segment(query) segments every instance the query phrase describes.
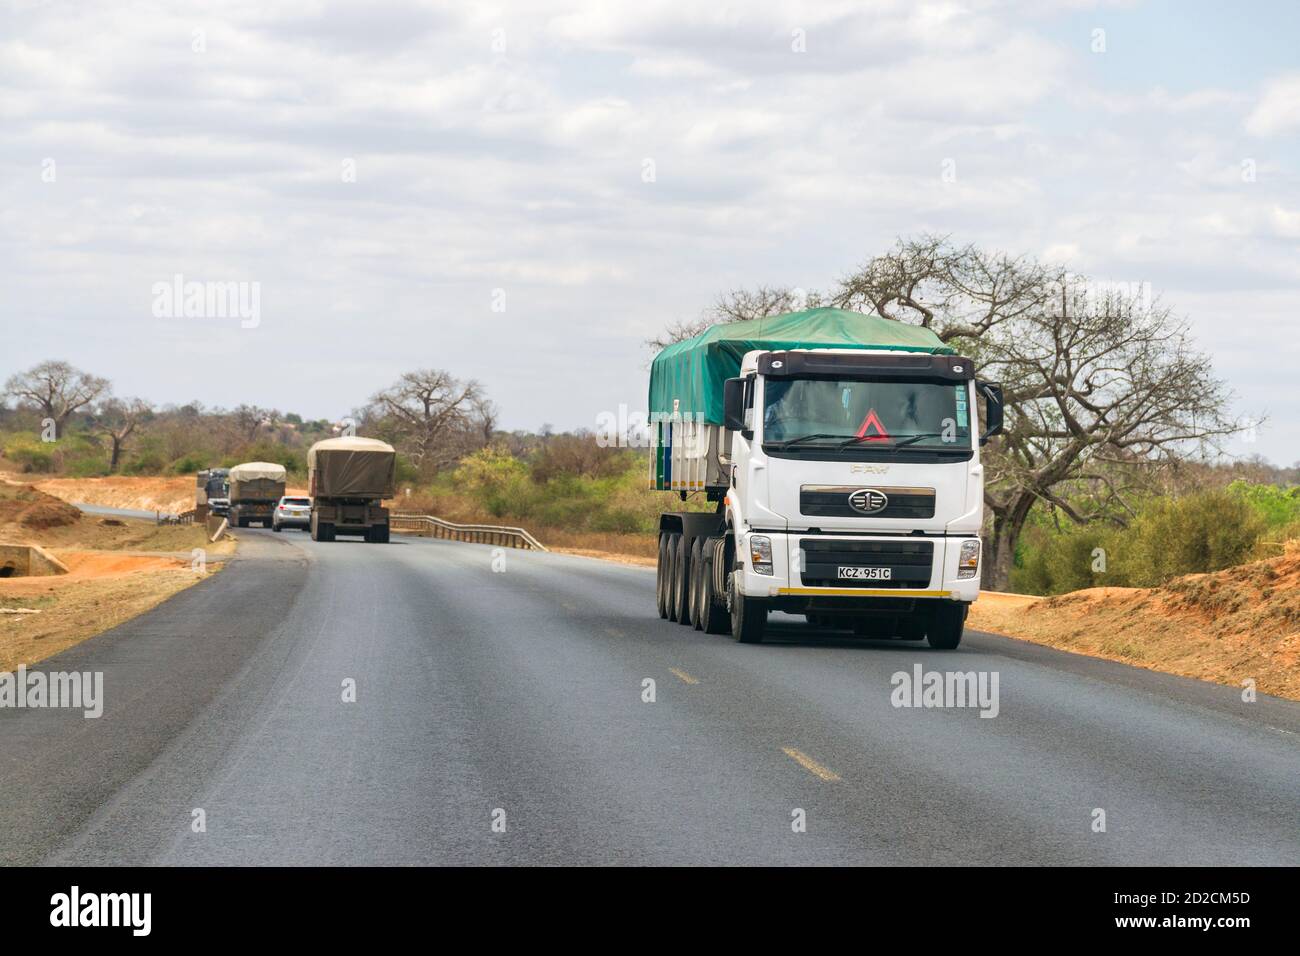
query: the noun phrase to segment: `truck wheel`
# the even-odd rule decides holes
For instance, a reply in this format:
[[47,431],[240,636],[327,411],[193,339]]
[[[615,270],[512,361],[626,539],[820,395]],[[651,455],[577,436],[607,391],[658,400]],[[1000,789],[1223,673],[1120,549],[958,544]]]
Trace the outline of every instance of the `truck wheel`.
[[705,633],[712,634],[726,633],[730,626],[729,616],[724,603],[720,601],[713,585],[714,573],[711,560],[706,559],[701,562],[701,611],[702,629]]
[[943,601],[934,611],[927,633],[928,644],[934,649],[951,650],[958,647],[962,636],[967,609],[967,605],[963,603]]
[[734,574],[730,576],[731,586],[731,635],[740,643],[757,644],[762,642],[767,618],[768,609],[765,603],[760,600],[743,596],[739,591]]
[[676,583],[678,573],[679,555],[678,545],[681,537],[679,533],[670,533],[668,537],[666,548],[667,554],[667,579],[665,583],[667,619],[675,622],[677,618],[677,599],[678,595]]
[[690,584],[690,554],[687,548],[685,536],[677,535],[673,582],[675,615],[671,618],[681,625],[690,625],[689,611]]
[[668,542],[668,534],[660,533],[658,547],[658,559],[656,569],[656,599],[658,614],[661,619],[668,619],[667,583],[669,579]]
[[389,543],[391,533],[389,525],[384,525],[380,527],[378,539],[379,543]]
[[280,525],[272,523],[272,530],[277,533],[281,533],[282,529]]
[[703,603],[701,590],[703,585],[703,563],[702,540],[696,537],[691,548],[689,587],[690,598],[689,603],[689,622],[694,630],[702,630],[703,624]]

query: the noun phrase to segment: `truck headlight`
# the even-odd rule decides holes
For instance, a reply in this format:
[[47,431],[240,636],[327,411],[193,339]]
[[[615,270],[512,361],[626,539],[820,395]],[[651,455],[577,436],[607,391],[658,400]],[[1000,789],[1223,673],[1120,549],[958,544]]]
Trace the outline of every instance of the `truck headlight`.
[[754,572],[764,575],[773,575],[772,552],[771,540],[768,536],[760,535],[750,535],[749,542],[751,562]]
[[979,568],[980,540],[965,540],[961,546],[958,563],[958,579],[965,579],[971,578],[977,575]]

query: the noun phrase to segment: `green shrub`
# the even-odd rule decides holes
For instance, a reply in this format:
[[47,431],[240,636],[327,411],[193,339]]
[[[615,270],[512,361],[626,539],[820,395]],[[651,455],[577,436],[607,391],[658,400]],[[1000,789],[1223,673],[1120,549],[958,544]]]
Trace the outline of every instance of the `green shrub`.
[[1110,560],[1117,573],[1131,586],[1143,587],[1156,586],[1180,575],[1216,571],[1248,561],[1267,524],[1253,506],[1239,495],[1229,491],[1213,490],[1176,498],[1157,498],[1146,504],[1126,532],[1116,536]]
[[134,456],[121,467],[121,471],[127,475],[154,475],[166,471],[166,464],[160,454],[155,451],[145,451]]
[[507,452],[493,448],[486,448],[465,458],[454,472],[455,482],[484,510],[495,517],[528,517],[533,512],[533,503],[537,493],[536,488],[530,480],[527,466]]
[[173,462],[170,470],[179,475],[194,474],[209,467],[206,458],[192,453],[185,455]]
[[1044,523],[1041,527],[1031,527],[1022,535],[1016,567],[1011,571],[1010,590],[1031,594],[1057,594],[1097,586],[1126,584],[1110,560],[1116,538],[1121,532],[1116,529],[1095,524],[1081,526],[1067,525],[1058,531],[1054,525]]
[[1238,489],[1205,491],[1176,498],[1156,498],[1143,503],[1127,527],[1096,524],[1081,526],[1068,525],[1060,529],[1037,515],[1023,533],[1011,577],[1011,590],[1035,594],[1055,594],[1097,586],[1155,587],[1181,575],[1216,571],[1253,560],[1262,536],[1284,540],[1289,533],[1300,537],[1300,522],[1271,529],[1259,505]]
[[1285,488],[1272,484],[1256,484],[1237,479],[1228,486],[1228,492],[1235,495],[1248,503],[1270,528],[1278,528],[1300,520],[1300,486]]
[[63,470],[70,477],[85,478],[103,477],[109,475],[108,461],[103,455],[95,455],[76,458],[65,462]]
[[48,443],[27,435],[20,435],[7,442],[4,451],[5,457],[19,466],[23,473],[45,473],[51,471],[54,461],[55,443]]

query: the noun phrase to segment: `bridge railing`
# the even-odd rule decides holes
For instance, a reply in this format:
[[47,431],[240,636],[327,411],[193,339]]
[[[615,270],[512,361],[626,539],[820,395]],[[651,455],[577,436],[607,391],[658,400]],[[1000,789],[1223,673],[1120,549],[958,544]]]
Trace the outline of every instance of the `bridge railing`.
[[395,528],[405,528],[427,536],[474,543],[482,543],[543,551],[549,550],[524,528],[478,524],[464,524],[452,522],[430,515],[396,512],[390,515],[390,525]]
[[155,515],[156,524],[160,525],[189,524],[193,524],[196,519],[196,512],[194,509],[177,514],[173,514],[161,512],[156,512]]

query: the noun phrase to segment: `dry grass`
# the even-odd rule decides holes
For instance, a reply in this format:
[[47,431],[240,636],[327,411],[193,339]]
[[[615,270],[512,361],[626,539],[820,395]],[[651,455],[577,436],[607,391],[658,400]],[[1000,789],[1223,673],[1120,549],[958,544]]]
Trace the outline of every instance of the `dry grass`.
[[1300,546],[1292,545],[1282,556],[1213,573],[1185,576],[1158,588],[1093,588],[1046,599],[985,593],[972,609],[969,626],[1068,650],[1167,672],[1238,687],[1250,678],[1261,692],[1300,700]]
[[[69,478],[23,475],[22,479],[31,483],[36,489],[66,502],[132,510],[151,511],[175,514],[195,508],[195,476],[114,476],[99,478]],[[306,495],[306,488],[288,487],[286,494]]]
[[[0,611],[33,610],[39,613],[0,613],[0,671],[35,663],[144,612],[203,577],[191,565],[192,550],[202,547],[208,560],[206,574],[219,570],[215,560],[233,550],[234,542],[208,543],[201,526],[158,526],[146,520],[104,518],[86,515],[30,487],[0,482],[0,541],[37,544],[48,549],[70,569],[66,575],[0,579]],[[61,517],[56,523],[46,520],[53,515]]]
[[[0,609],[37,609],[37,614],[0,613],[0,671],[10,671],[19,666],[33,664],[149,610],[177,592],[202,579],[182,560],[139,557],[133,569],[130,556],[116,555],[115,571],[80,576],[75,568],[70,576],[0,579]],[[58,556],[66,562],[78,553],[62,552]]]

